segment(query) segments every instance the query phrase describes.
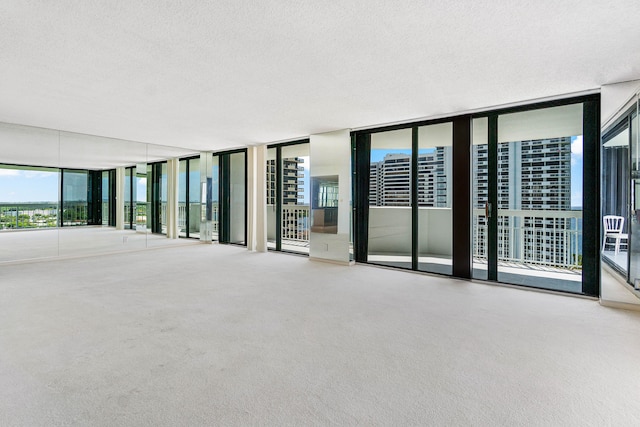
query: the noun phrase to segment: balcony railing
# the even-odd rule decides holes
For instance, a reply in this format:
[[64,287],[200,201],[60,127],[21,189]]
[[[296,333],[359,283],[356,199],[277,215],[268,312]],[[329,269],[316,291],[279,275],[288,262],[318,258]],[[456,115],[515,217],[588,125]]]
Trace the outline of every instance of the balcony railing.
[[281,232],[282,240],[286,240],[301,243],[308,245],[310,224],[309,209],[309,205],[290,205],[286,206],[283,206],[282,215],[282,223]]
[[4,230],[9,229],[22,229],[49,228],[58,226],[58,214],[59,206],[57,202],[32,203],[26,202],[27,203],[10,204],[4,203],[0,205],[0,229]]
[[79,201],[65,201],[60,215],[58,202],[38,202],[4,203],[0,204],[0,229],[4,230],[13,229],[27,229],[50,228],[59,226],[61,220],[63,226],[68,226],[87,225],[88,221],[88,209],[87,202]]
[[[582,268],[582,211],[524,210],[499,210],[498,215],[498,261],[541,265],[573,269]],[[473,257],[480,260],[486,260],[487,236],[487,229],[484,209],[473,209]]]
[[[199,232],[200,230],[199,226],[201,221],[202,207],[201,203],[189,203],[187,208],[187,203],[183,202],[178,202],[178,226],[180,231],[183,232],[187,230],[187,209],[189,210],[189,228],[190,232]],[[214,234],[218,234],[218,223],[219,225],[218,216],[219,208],[217,203],[212,203],[212,230]],[[161,208],[161,216],[164,220],[163,225],[166,225],[166,203],[162,203]]]

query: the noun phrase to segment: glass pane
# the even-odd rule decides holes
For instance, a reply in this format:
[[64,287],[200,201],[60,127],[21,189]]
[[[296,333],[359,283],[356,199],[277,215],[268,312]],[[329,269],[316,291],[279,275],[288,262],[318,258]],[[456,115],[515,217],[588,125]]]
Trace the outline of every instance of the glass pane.
[[[59,175],[58,169],[14,166],[0,164],[0,262],[22,259],[58,256],[58,239]],[[32,233],[14,233],[10,231],[18,229],[41,229]]]
[[281,147],[282,163],[281,191],[282,197],[281,224],[281,234],[282,250],[309,254],[309,209],[310,201],[309,178],[309,143]]
[[147,165],[143,163],[144,164],[138,164],[135,169],[135,180],[134,184],[135,198],[135,209],[134,207],[135,219],[134,217],[136,231],[146,233],[147,229],[147,202],[148,198],[147,179]]
[[395,131],[371,134],[370,177],[369,204],[368,255],[368,262],[373,263],[407,268],[411,268],[412,217],[411,210],[411,178],[412,132],[411,128]]
[[63,207],[62,218],[63,226],[70,226],[87,225],[88,201],[87,203],[88,185],[88,176],[87,171],[75,171],[63,170]]
[[187,236],[187,197],[187,164],[188,160],[180,160],[179,164],[178,193],[178,222],[179,236],[183,237]]
[[0,230],[24,229],[29,228],[55,228],[58,224],[58,197],[59,174],[57,169],[0,165]]
[[132,177],[133,168],[126,168],[125,172],[124,193],[124,229],[132,229],[132,209],[133,198],[131,189]]
[[160,188],[159,195],[160,193],[160,215],[161,233],[166,235],[167,229],[167,211],[168,189],[168,176],[167,163],[163,162],[161,165]]
[[276,203],[277,199],[276,176],[276,164],[277,148],[267,148],[266,169],[266,199],[267,221],[267,247],[271,249],[276,249]]
[[109,171],[102,171],[101,193],[102,205],[101,209],[102,217],[102,226],[109,226],[109,213],[110,207],[109,192]]
[[477,279],[487,280],[487,244],[488,234],[487,223],[485,213],[485,206],[487,202],[488,192],[488,119],[484,118],[473,119],[472,124],[472,139],[473,143],[472,154],[472,224],[473,268],[473,277]]
[[[603,216],[616,216],[624,219],[622,232],[628,234],[628,207],[634,210],[633,206],[629,204],[629,196],[630,186],[634,182],[629,180],[629,142],[630,138],[629,127],[627,126],[618,133],[603,141],[602,150],[602,178],[601,191]],[[602,252],[602,258],[612,264],[626,276],[628,261],[626,243],[622,250],[615,251],[615,240],[610,239],[605,236]],[[635,217],[632,212],[631,218]]]
[[189,213],[189,237],[195,238],[199,238],[200,234],[201,204],[200,203],[201,194],[200,187],[201,187],[200,180],[200,158],[189,159],[189,191],[188,195]]
[[452,274],[452,211],[451,207],[452,189],[452,149],[453,127],[451,122],[420,127],[418,131],[419,150],[418,155],[418,203],[419,207],[418,242],[418,270],[446,274]]
[[245,152],[240,153],[235,153],[230,155],[230,243],[245,244],[246,221],[245,216],[246,212],[245,205]]
[[214,155],[212,159],[212,240],[219,240],[219,156]]
[[[624,228],[622,238],[618,247],[618,258],[624,257],[626,250],[626,245],[623,246],[624,240],[629,239],[629,230],[631,237],[629,256],[629,282],[638,288],[640,277],[640,177],[640,144],[638,128],[640,123],[637,111],[631,115],[631,133],[632,162],[631,179],[631,201],[630,230]],[[615,241],[614,243],[614,253],[615,251]]]
[[563,106],[498,116],[498,280],[503,282],[580,293],[581,288],[582,243],[582,104]]

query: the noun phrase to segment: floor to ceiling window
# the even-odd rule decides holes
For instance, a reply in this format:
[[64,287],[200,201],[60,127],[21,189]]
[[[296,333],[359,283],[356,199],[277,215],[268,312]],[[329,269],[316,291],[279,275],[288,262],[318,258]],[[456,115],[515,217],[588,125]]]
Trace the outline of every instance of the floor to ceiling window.
[[371,134],[370,165],[368,243],[368,262],[378,264],[408,268],[412,266],[412,187],[415,185],[412,172],[412,128]]
[[354,132],[355,189],[354,202],[355,257],[357,261],[417,270],[597,296],[599,291],[598,246],[599,220],[598,211],[599,183],[592,178],[598,176],[599,99],[596,95],[404,125]]
[[178,223],[180,237],[200,238],[200,218],[201,214],[200,195],[200,158],[180,159],[179,172],[179,195],[178,199],[179,205]]
[[110,204],[110,196],[111,192],[110,187],[110,171],[106,170],[101,172],[101,185],[102,189],[101,196],[101,201],[102,207],[101,211],[102,215],[102,225],[110,225],[110,211],[111,213]]
[[135,189],[135,205],[134,214],[135,228],[137,232],[147,232],[150,228],[147,221],[149,217],[148,213],[149,189],[147,177],[149,171],[146,164],[138,164],[135,168],[135,177],[133,185]]
[[372,131],[360,144],[368,146],[368,170],[366,207],[367,235],[366,262],[441,274],[452,275],[452,199],[453,191],[452,158],[453,129],[452,122],[439,122],[380,132]]
[[493,115],[474,120],[473,173],[473,219],[474,277],[509,283],[578,293],[582,293],[583,237],[583,103],[576,103],[545,108]]
[[422,271],[435,272],[449,275],[452,274],[452,199],[453,192],[452,159],[452,145],[453,131],[452,122],[424,126],[418,127],[418,202],[419,220],[417,232],[418,236],[418,269]]
[[246,154],[244,151],[229,154],[229,232],[230,230],[228,243],[242,244],[246,244]]
[[310,211],[309,166],[310,162],[309,153],[309,144],[306,140],[267,148],[266,173],[267,215],[267,244],[270,249],[307,254],[309,253]]
[[135,195],[136,192],[135,187],[133,184],[135,179],[135,167],[128,167],[125,169],[124,188],[124,229],[135,229],[134,220],[134,213],[136,196]]
[[602,143],[602,197],[603,233],[602,252],[603,260],[625,277],[626,281],[640,290],[640,144],[638,128],[640,124],[638,117],[639,105],[637,95],[635,102],[610,126],[603,132]]

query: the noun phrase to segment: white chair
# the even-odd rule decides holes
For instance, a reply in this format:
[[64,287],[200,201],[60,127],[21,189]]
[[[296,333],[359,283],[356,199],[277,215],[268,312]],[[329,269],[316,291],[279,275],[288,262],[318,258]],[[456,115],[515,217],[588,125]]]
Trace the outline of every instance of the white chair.
[[[625,249],[628,249],[628,233],[622,233],[624,226],[624,217],[611,215],[607,215],[603,217],[604,235],[602,251],[604,251],[607,245],[614,245],[615,249],[615,256],[619,253],[621,244],[625,245]],[[613,239],[613,243],[609,241]]]

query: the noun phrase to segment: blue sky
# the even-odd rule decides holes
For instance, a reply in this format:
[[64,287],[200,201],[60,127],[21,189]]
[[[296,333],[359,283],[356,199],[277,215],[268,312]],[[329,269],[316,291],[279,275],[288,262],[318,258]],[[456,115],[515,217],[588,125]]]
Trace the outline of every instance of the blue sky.
[[[58,194],[58,172],[42,170],[24,170],[0,168],[0,203],[27,202],[55,202],[59,199]],[[582,207],[582,167],[583,163],[582,152],[582,136],[573,136],[571,146],[571,162],[572,166],[571,175],[572,186],[571,191],[571,205],[575,207]],[[310,192],[309,183],[309,157],[302,157],[304,169],[303,183],[304,187],[304,203],[308,205]],[[371,150],[371,162],[381,161],[386,153],[410,153],[410,149],[404,150],[396,149],[394,150]],[[146,179],[139,179],[137,187],[138,199],[146,197]],[[199,185],[193,187],[190,194],[195,200],[199,200]],[[191,173],[191,179],[199,182],[199,171]],[[179,200],[183,201],[185,194],[184,187],[180,186]]]
[[53,202],[57,203],[59,199],[58,194],[59,182],[59,172],[55,172],[35,170],[26,170],[8,169],[0,168],[0,203],[23,202]]

